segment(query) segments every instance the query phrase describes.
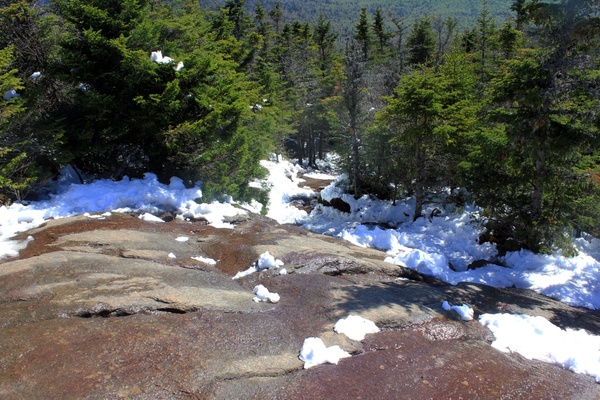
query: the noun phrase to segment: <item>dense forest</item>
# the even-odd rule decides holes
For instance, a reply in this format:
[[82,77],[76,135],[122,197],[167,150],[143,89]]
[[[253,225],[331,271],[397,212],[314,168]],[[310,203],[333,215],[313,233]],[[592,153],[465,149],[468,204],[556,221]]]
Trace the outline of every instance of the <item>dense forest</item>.
[[344,37],[334,31],[332,21],[322,14],[310,22],[286,18],[280,1],[267,8],[258,2],[250,13],[244,0],[226,0],[219,8],[190,0],[55,0],[49,3],[23,0],[0,0],[0,145],[0,201],[5,204],[26,199],[69,163],[88,176],[118,179],[154,171],[162,181],[177,175],[190,184],[201,181],[206,202],[227,194],[239,199],[264,198],[264,193],[247,183],[263,174],[259,162],[273,152],[285,154],[313,166],[329,150],[340,154],[354,196],[373,195],[391,201],[412,196],[415,200],[413,219],[422,217],[424,205],[433,201],[463,205],[471,201],[481,206],[488,232],[480,239],[497,243],[501,250],[527,248],[536,251],[571,250],[570,238],[583,232],[600,235],[599,68],[600,9],[596,0],[513,0],[503,18],[491,12],[490,2],[482,1],[470,26],[451,15],[429,13],[408,17],[362,7],[353,17],[352,31]]
[[[282,12],[282,21],[292,23],[296,21],[303,21],[315,25],[322,14],[331,24],[332,30],[342,38],[352,35],[357,16],[363,6],[369,14],[374,14],[378,7],[385,18],[384,25],[389,28],[393,27],[393,19],[401,18],[410,23],[426,14],[444,19],[451,17],[456,19],[459,29],[467,28],[474,23],[483,7],[481,0],[365,0],[360,2],[347,0],[246,0],[246,9],[249,13],[254,11],[257,3],[261,3],[262,7],[271,10],[279,7]],[[510,13],[511,0],[487,0],[487,7],[493,16],[502,19],[507,18]],[[224,0],[202,0],[206,6],[220,6],[224,5]]]

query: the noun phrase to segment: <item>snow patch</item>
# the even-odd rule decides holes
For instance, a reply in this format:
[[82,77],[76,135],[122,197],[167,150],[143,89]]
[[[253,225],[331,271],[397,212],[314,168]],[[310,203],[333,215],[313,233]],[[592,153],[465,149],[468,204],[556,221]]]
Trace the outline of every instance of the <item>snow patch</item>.
[[450,305],[446,300],[442,304],[442,308],[447,311],[453,310],[454,311],[459,315],[462,320],[467,321],[471,321],[473,318],[474,314],[474,310],[466,304],[462,304],[461,306],[454,305]]
[[299,359],[304,362],[304,368],[307,369],[317,365],[328,363],[337,365],[340,359],[350,357],[351,355],[337,345],[328,347],[326,347],[322,340],[317,337],[308,337],[304,342],[299,355]]
[[249,268],[243,271],[239,271],[232,279],[238,279],[249,275],[259,271],[278,268],[284,265],[283,261],[276,259],[267,251],[259,256],[258,260],[253,263]]
[[258,285],[254,287],[253,291],[256,296],[252,299],[256,302],[267,302],[276,303],[280,300],[280,296],[276,293],[270,292],[264,285]]
[[20,97],[20,94],[17,93],[16,90],[12,89],[7,91],[6,91],[4,95],[4,100],[11,100],[11,99]]
[[492,347],[504,352],[516,352],[529,359],[535,359],[558,365],[574,372],[593,376],[600,383],[600,336],[591,335],[584,330],[562,329],[540,316],[531,316],[520,314],[501,314],[482,314],[479,319],[480,323],[489,328],[495,337]]
[[334,331],[340,334],[345,334],[349,338],[356,341],[360,341],[364,340],[366,334],[375,333],[379,332],[380,330],[374,322],[356,315],[349,315],[348,317],[339,320],[334,326]]
[[200,262],[211,265],[216,265],[217,261],[211,258],[208,258],[200,256],[195,256],[190,258]]

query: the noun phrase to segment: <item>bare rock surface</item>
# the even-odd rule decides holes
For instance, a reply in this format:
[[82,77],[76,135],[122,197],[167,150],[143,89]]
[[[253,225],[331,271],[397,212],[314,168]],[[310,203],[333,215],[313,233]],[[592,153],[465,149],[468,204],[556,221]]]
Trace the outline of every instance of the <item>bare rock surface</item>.
[[[572,373],[559,367],[494,350],[489,344],[494,336],[477,321],[463,322],[440,306],[445,299],[454,304],[470,303],[477,313],[509,312],[543,316],[559,326],[584,329],[600,335],[600,313],[568,306],[530,291],[492,288],[473,284],[448,285],[404,268],[382,262],[385,254],[258,217],[241,220],[235,229],[216,229],[198,222],[148,223],[131,215],[115,214],[100,220],[81,216],[51,221],[25,234],[35,238],[18,258],[0,260],[0,399],[58,398],[63,399],[195,399],[272,399],[397,398],[600,399],[600,389],[592,377]],[[319,336],[328,346],[337,344],[354,355],[335,365],[322,365],[306,370],[297,355],[305,338]],[[332,331],[336,321],[353,313],[374,321],[383,330],[358,343]],[[249,267],[265,250],[284,262],[288,275],[280,275],[277,270],[262,271],[237,280],[231,276]],[[254,302],[252,288],[259,283],[282,296],[277,304]],[[199,260],[215,259],[214,265]]]

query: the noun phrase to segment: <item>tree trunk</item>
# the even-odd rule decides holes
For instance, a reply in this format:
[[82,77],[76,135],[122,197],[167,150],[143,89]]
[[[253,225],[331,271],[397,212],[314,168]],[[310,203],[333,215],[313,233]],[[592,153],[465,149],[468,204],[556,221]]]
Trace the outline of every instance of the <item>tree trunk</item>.
[[351,127],[352,143],[352,158],[353,156],[352,164],[353,176],[354,196],[360,196],[360,169],[359,146],[359,142],[355,127]]
[[308,166],[313,167],[315,167],[316,164],[315,159],[315,145],[314,132],[312,126],[309,126],[308,129],[308,161]]
[[533,186],[533,190],[531,204],[531,217],[532,221],[536,221],[542,216],[543,206],[544,184],[546,177],[546,163],[545,150],[543,146],[539,146],[541,147],[536,151],[535,174]]
[[422,146],[420,140],[417,140],[415,154],[414,159],[415,177],[415,207],[413,217],[413,222],[420,218],[422,214],[425,195],[424,180],[424,164]]
[[324,135],[323,130],[320,130],[319,133],[318,156],[318,160],[323,160],[323,137]]

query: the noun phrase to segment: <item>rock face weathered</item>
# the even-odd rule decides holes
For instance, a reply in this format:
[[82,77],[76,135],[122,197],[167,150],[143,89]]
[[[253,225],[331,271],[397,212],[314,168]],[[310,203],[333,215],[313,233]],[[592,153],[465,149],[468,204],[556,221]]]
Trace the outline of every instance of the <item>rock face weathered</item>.
[[[255,216],[240,222],[234,230],[216,229],[202,224],[177,221],[162,224],[148,223],[129,215],[117,214],[102,220],[79,217],[50,221],[44,226],[26,233],[35,238],[17,259],[4,259],[0,264],[0,399],[208,398],[213,399],[256,398],[322,399],[343,398],[421,398],[600,399],[600,389],[592,377],[572,373],[559,367],[496,351],[489,344],[494,336],[476,321],[461,322],[456,314],[441,309],[442,301],[472,304],[477,315],[484,312],[505,312],[541,315],[562,327],[583,328],[600,335],[600,313],[571,307],[529,291],[492,288],[473,284],[447,285],[404,268],[383,262],[384,254]],[[297,355],[306,337],[321,337],[327,345],[337,344],[354,355],[335,365],[324,365],[305,370]],[[334,322],[353,313],[374,321],[383,330],[358,343],[333,332]],[[279,275],[277,270],[262,271],[237,280],[231,277],[250,266],[265,250],[284,262],[288,275]],[[282,296],[277,304],[254,302],[252,288],[259,283]],[[215,265],[192,259],[196,257],[218,261]],[[188,241],[175,240],[184,235]]]

